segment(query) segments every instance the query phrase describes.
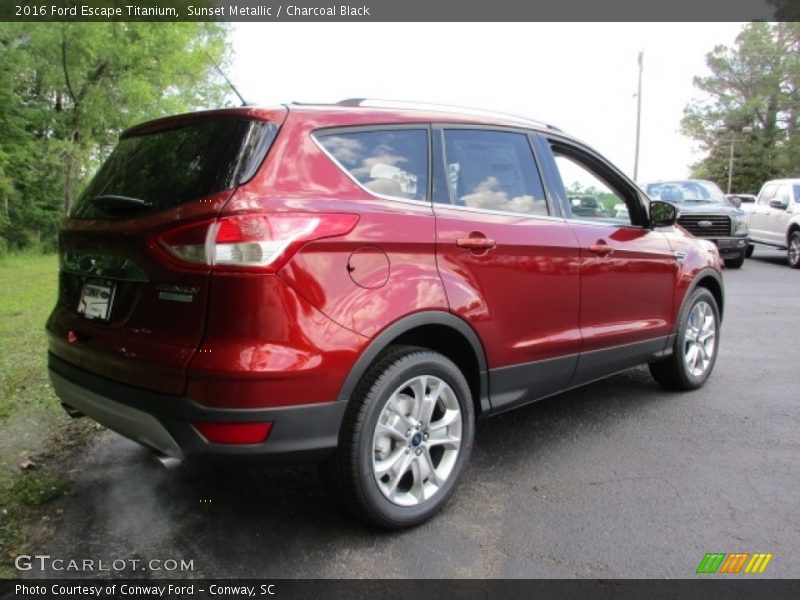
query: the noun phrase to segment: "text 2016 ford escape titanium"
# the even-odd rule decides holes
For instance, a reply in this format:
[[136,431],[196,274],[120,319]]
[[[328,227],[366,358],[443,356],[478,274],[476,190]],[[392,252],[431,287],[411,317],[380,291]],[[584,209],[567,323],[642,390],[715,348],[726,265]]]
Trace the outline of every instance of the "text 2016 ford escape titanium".
[[[555,128],[522,119],[443,109],[374,106],[351,100],[339,105],[239,108],[190,114],[146,123],[127,131],[66,219],[60,234],[60,292],[48,325],[50,375],[57,394],[72,414],[84,414],[166,456],[181,459],[190,455],[260,455],[266,460],[319,460],[325,480],[346,509],[365,520],[389,529],[418,524],[436,512],[453,492],[470,454],[476,417],[504,411],[645,362],[663,385],[684,390],[701,386],[713,369],[718,347],[723,291],[718,250],[675,226],[676,208],[647,198],[634,184],[595,152]],[[584,189],[613,207],[623,202],[628,212],[573,215],[568,196]]]

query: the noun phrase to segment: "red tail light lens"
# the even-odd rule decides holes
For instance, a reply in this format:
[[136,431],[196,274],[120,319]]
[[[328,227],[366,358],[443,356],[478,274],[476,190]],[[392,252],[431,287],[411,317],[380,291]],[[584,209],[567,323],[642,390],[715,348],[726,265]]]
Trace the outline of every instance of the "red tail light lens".
[[173,257],[184,263],[218,267],[227,267],[274,272],[281,268],[302,245],[310,241],[348,234],[358,221],[358,216],[349,214],[309,213],[276,213],[271,215],[258,214],[224,217],[218,220],[201,222],[166,232],[158,237],[158,244]]

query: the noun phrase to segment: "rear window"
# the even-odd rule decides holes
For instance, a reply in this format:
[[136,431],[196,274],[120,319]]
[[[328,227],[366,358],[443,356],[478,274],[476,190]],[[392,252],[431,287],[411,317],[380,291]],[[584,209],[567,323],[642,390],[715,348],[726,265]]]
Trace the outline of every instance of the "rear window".
[[713,183],[701,181],[680,181],[662,182],[646,185],[645,190],[650,198],[670,202],[711,202],[724,203],[724,195],[720,189]]
[[272,123],[242,119],[216,119],[167,130],[122,138],[117,146],[76,202],[71,213],[72,218],[109,218],[109,214],[92,202],[98,196],[121,196],[140,199],[148,205],[144,211],[135,211],[136,216],[166,209],[203,196],[234,187],[248,180],[255,174],[277,133],[277,126]]

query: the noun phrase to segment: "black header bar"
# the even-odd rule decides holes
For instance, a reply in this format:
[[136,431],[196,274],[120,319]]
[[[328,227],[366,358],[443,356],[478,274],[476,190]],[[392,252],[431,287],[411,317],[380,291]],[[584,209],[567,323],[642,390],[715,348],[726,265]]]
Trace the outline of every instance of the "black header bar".
[[779,21],[800,20],[800,0],[671,0],[667,2],[650,0],[325,0],[125,0],[3,0],[0,4],[0,20],[29,22],[46,21],[143,21],[167,22],[190,21],[315,22],[520,22],[586,21],[609,22],[672,21],[695,22],[740,22],[756,20]]

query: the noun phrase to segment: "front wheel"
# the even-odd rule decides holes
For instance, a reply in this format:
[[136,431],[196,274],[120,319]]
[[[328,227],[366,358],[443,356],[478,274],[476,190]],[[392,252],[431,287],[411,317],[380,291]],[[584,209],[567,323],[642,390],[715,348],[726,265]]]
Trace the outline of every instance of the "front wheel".
[[790,237],[787,253],[787,259],[788,263],[791,268],[800,268],[800,231],[794,231]]
[[677,334],[674,342],[672,355],[659,361],[650,363],[649,367],[652,375],[661,385],[669,389],[688,390],[700,388],[709,376],[715,364],[719,342],[719,310],[714,296],[706,288],[697,288],[692,293],[685,304],[679,317]]
[[390,349],[371,367],[356,390],[346,413],[337,450],[333,456],[321,466],[321,474],[329,489],[347,512],[367,523],[388,529],[398,529],[420,524],[438,512],[452,495],[468,460],[474,437],[474,409],[469,386],[457,366],[441,354],[422,348],[403,346]]

